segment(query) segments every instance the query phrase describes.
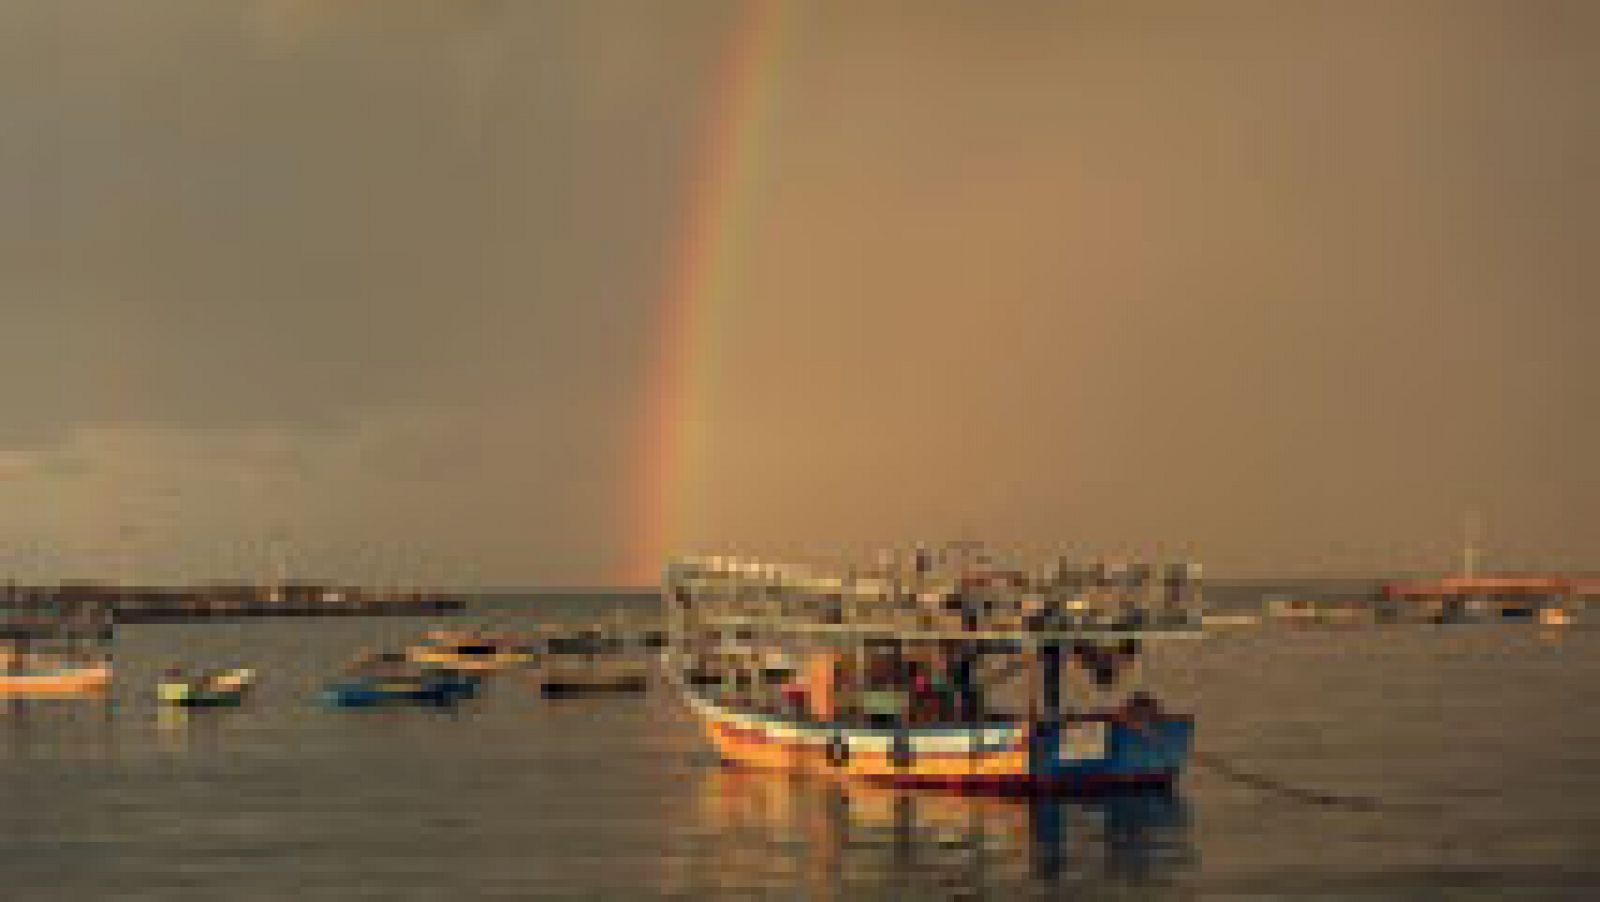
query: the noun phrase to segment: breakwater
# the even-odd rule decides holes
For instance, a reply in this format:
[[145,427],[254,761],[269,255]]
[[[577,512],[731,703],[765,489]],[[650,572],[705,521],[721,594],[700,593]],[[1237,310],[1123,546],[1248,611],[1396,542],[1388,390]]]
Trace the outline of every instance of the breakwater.
[[43,586],[7,586],[0,606],[16,613],[33,612],[43,616],[128,623],[139,623],[258,617],[413,615],[460,610],[466,603],[460,596],[438,591],[409,589],[386,589],[311,582],[295,582],[271,585],[213,583],[189,586],[124,586],[90,583],[67,583]]

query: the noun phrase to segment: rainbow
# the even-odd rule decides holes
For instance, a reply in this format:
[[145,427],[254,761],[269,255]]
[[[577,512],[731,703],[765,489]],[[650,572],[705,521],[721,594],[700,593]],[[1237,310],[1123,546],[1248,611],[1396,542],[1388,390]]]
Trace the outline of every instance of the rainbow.
[[686,514],[690,467],[704,446],[717,322],[716,311],[731,301],[760,176],[765,137],[777,103],[783,35],[791,18],[792,0],[747,0],[741,3],[729,44],[716,76],[716,88],[691,176],[657,324],[657,356],[650,371],[647,401],[625,517],[631,531],[624,581],[633,585],[656,584],[664,556],[678,539]]

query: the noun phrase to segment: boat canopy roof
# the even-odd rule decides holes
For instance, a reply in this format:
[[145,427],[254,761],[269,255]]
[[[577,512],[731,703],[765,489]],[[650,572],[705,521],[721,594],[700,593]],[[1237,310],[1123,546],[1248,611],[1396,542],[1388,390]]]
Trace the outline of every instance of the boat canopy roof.
[[733,556],[699,556],[673,559],[665,569],[667,602],[679,629],[729,634],[740,641],[802,636],[817,644],[880,641],[902,643],[976,642],[1033,647],[1142,638],[1194,637],[1203,627],[1184,583],[1195,571],[1184,563],[1179,580],[1156,582],[1156,568],[1144,566],[1140,580],[1125,583],[1106,581],[1088,585],[1011,568],[963,563],[952,568],[879,569],[834,576],[806,566],[774,563]]

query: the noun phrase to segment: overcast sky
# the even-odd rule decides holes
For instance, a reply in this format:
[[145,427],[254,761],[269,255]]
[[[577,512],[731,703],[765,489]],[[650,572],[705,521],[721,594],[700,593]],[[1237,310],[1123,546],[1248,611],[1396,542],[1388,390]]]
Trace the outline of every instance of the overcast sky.
[[[1451,562],[1469,508],[1485,513],[1492,565],[1600,568],[1600,241],[1600,2],[816,2],[794,3],[733,297],[718,313],[706,456],[692,461],[685,545],[761,546],[976,537],[1109,548],[1190,541],[1215,573],[1439,569]],[[738,14],[735,2],[570,0],[8,0],[0,5],[0,562],[23,576],[130,574],[147,580],[260,572],[270,539],[306,574],[508,585],[608,584],[622,578],[637,504],[629,497],[661,308],[699,144]]]

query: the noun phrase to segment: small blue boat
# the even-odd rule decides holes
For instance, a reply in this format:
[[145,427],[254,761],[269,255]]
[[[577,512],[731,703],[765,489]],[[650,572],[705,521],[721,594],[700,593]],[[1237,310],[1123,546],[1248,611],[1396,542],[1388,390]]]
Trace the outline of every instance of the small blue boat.
[[361,675],[346,677],[326,685],[320,693],[321,700],[336,707],[364,707],[396,703],[412,703],[449,705],[477,694],[481,679],[475,675],[440,670],[405,674]]

